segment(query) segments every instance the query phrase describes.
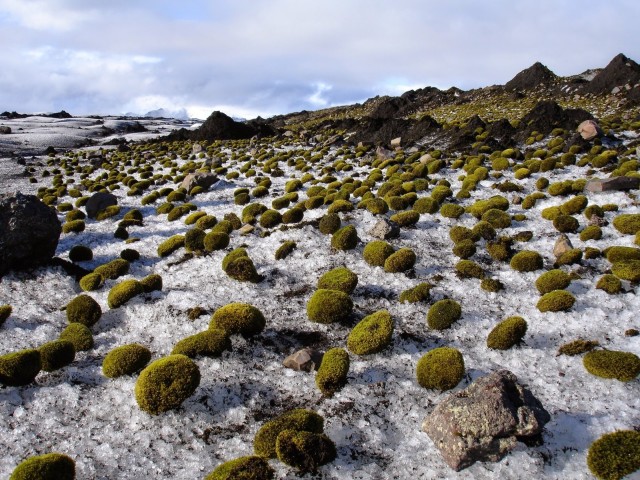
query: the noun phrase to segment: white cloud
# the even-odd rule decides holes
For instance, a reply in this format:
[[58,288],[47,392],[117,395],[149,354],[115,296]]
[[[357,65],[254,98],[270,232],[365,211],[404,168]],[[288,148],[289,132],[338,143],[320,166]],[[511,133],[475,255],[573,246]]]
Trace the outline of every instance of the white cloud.
[[4,11],[6,15],[14,21],[25,27],[36,30],[49,31],[68,31],[80,26],[82,23],[97,18],[97,12],[90,9],[68,8],[65,1],[47,0],[0,0],[0,11]]
[[314,93],[306,99],[313,105],[319,108],[328,106],[329,101],[323,97],[323,94],[332,90],[332,86],[322,82],[318,82],[314,84],[315,89]]

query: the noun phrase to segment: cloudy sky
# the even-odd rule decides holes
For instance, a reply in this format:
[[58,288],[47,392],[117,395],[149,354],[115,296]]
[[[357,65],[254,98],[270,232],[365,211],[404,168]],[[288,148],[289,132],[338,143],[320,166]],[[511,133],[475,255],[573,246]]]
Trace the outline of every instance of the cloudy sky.
[[539,60],[561,76],[575,74],[594,67],[603,67],[620,51],[640,62],[639,0],[539,0],[532,2],[505,0],[178,0],[0,0],[0,111],[41,112],[65,109],[74,115],[140,113],[163,107],[172,110],[186,109],[191,116],[204,118],[216,108],[232,115],[250,118],[357,102],[379,94],[397,95],[407,90],[426,86],[472,88],[505,83],[521,70]]

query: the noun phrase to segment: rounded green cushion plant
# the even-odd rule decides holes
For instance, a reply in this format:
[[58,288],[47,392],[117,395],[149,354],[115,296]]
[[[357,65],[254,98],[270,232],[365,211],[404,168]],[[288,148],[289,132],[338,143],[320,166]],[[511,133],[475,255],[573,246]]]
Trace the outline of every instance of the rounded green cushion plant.
[[128,261],[121,258],[117,258],[105,264],[99,266],[92,272],[100,275],[105,279],[116,279],[122,276],[127,274],[129,272],[130,264]]
[[626,234],[633,235],[640,231],[640,214],[621,214],[614,218],[612,223],[614,227],[621,233]]
[[235,334],[239,334],[245,337],[249,337],[258,334],[263,331],[266,324],[265,317],[259,309],[249,304],[236,302],[237,303],[231,303],[221,307],[215,311],[211,318],[209,329],[220,329],[225,331],[230,335]]
[[331,245],[334,249],[339,250],[350,250],[356,247],[358,242],[358,238],[356,228],[352,225],[348,225],[341,228],[334,233],[331,240]]
[[344,267],[337,267],[323,274],[319,279],[316,288],[321,289],[338,290],[350,295],[355,289],[358,283],[358,276],[348,268]]
[[35,378],[42,368],[42,364],[40,351],[35,349],[26,349],[6,354],[0,356],[0,383],[9,386],[22,386],[30,384]]
[[151,274],[140,280],[140,284],[141,284],[145,293],[149,293],[155,291],[161,291],[163,287],[163,282],[162,277],[158,274]]
[[611,350],[595,350],[589,352],[584,356],[583,361],[584,366],[587,371],[592,374],[603,378],[612,379],[616,379],[623,382],[633,381],[640,373],[640,357],[630,352]]
[[449,236],[451,240],[455,243],[465,240],[470,240],[474,242],[478,239],[478,235],[472,230],[466,227],[459,225],[453,225],[449,231]]
[[372,198],[366,201],[366,209],[371,213],[375,215],[384,214],[389,211],[389,207],[387,203],[384,199],[380,198]]
[[541,269],[543,268],[543,258],[538,252],[529,250],[524,250],[515,254],[510,261],[510,265],[514,270],[522,272],[529,272]]
[[69,323],[80,323],[89,327],[93,326],[100,319],[102,312],[100,305],[90,296],[85,294],[81,294],[70,301],[66,307],[66,315]]
[[89,261],[93,259],[93,253],[90,248],[83,245],[76,245],[70,249],[69,254],[69,258],[71,262]]
[[350,365],[349,354],[342,348],[330,348],[323,356],[320,366],[316,374],[315,381],[317,386],[323,395],[330,397],[340,390],[346,385]]
[[388,242],[381,240],[375,240],[368,243],[363,250],[363,256],[365,261],[370,265],[383,267],[386,259],[394,253],[394,249]]
[[285,430],[304,431],[316,433],[322,433],[324,428],[324,418],[320,415],[313,411],[304,409],[294,409],[288,411],[277,417],[265,423],[257,432],[254,439],[254,450],[257,456],[268,458],[274,458],[277,456],[276,447],[277,438],[280,433]]
[[508,228],[511,224],[511,218],[509,214],[504,211],[500,209],[493,208],[486,211],[481,217],[482,221],[485,221],[492,225],[495,228]]
[[358,323],[352,330],[347,338],[347,347],[349,351],[357,355],[366,355],[380,352],[386,348],[391,344],[394,327],[394,323],[391,316],[387,310],[381,310],[367,316]]
[[304,217],[304,210],[298,207],[294,207],[284,212],[282,216],[282,222],[286,224],[298,223],[302,221]]
[[414,210],[410,210],[401,212],[395,214],[390,217],[390,220],[396,223],[402,227],[406,227],[414,225],[418,222],[420,218],[420,214]]
[[112,349],[105,357],[102,364],[102,371],[105,376],[109,378],[116,378],[125,375],[131,375],[137,372],[146,366],[151,359],[152,354],[149,349],[139,344],[127,344]]
[[192,358],[199,356],[218,357],[226,350],[231,350],[231,342],[227,331],[219,328],[209,329],[209,330],[197,333],[181,340],[176,344],[172,350],[171,354],[182,354]]
[[51,372],[62,368],[72,363],[75,358],[75,349],[72,342],[60,339],[43,344],[39,348],[42,370],[47,372]]
[[526,333],[527,329],[527,323],[522,317],[516,316],[512,316],[499,323],[492,329],[487,338],[487,347],[492,349],[501,350],[506,350],[520,342]]
[[353,303],[348,294],[338,290],[318,289],[311,297],[307,304],[307,315],[312,322],[327,324],[341,321],[345,319],[350,315],[353,308]]
[[481,289],[485,291],[495,293],[500,291],[504,289],[504,286],[500,280],[492,278],[483,278],[480,285]]
[[442,330],[448,328],[456,321],[460,318],[462,313],[460,304],[454,300],[450,299],[445,299],[435,302],[429,309],[427,316],[427,322],[429,327],[436,330]]
[[559,269],[555,269],[546,272],[539,276],[535,283],[537,289],[541,295],[557,290],[565,289],[571,283],[571,277],[565,272]]
[[5,305],[0,305],[0,326],[2,326],[7,319],[8,319],[12,312],[12,306],[8,304],[3,304]]
[[287,258],[297,247],[297,243],[293,241],[284,241],[276,251],[274,256],[276,260],[283,260]]
[[185,234],[185,240],[184,247],[187,252],[196,252],[204,250],[204,239],[206,234],[203,230],[196,227],[187,231]]
[[209,252],[223,249],[227,247],[230,242],[230,238],[228,234],[224,232],[219,232],[213,231],[206,234],[203,240],[203,245],[205,250]]
[[318,467],[326,464],[334,460],[337,454],[336,447],[333,441],[323,433],[317,433],[304,431],[284,430],[278,436],[276,440],[276,453],[279,460],[285,464],[295,468],[301,473],[310,472],[315,472]]
[[417,199],[413,206],[414,210],[421,214],[433,214],[437,212],[439,208],[439,203],[437,200],[430,197],[422,197]]
[[575,217],[568,215],[561,214],[556,217],[553,221],[553,225],[559,232],[564,233],[574,233],[578,230],[579,226],[579,222]]
[[326,235],[333,234],[339,230],[341,226],[341,221],[339,215],[335,213],[325,215],[319,220],[318,227],[320,232]]
[[596,285],[596,289],[602,290],[611,295],[616,294],[621,292],[622,288],[622,283],[620,279],[614,275],[610,274],[604,274],[598,281]]
[[580,233],[580,240],[584,242],[591,240],[597,240],[601,239],[603,234],[600,226],[594,225],[589,225],[583,229]]
[[627,280],[633,282],[640,282],[640,260],[628,260],[614,263],[611,268],[612,274],[623,280]]
[[157,360],[148,365],[140,374],[135,385],[135,398],[140,408],[150,414],[155,415],[177,408],[188,398],[193,394],[199,385],[201,376],[197,365],[187,356],[178,354],[168,356]]
[[258,456],[244,456],[239,458],[222,463],[206,476],[204,480],[273,480],[275,477],[275,472],[266,459]]
[[85,224],[84,220],[71,220],[73,221],[68,221],[63,224],[62,228],[62,232],[66,234],[67,233],[79,233],[85,231]]
[[539,300],[537,304],[537,307],[540,312],[556,312],[569,310],[575,302],[575,297],[569,292],[565,290],[554,290],[543,295]]
[[640,470],[640,432],[633,430],[622,430],[610,433],[602,436],[591,444],[588,451],[587,458],[587,464],[590,471],[594,475],[599,479],[606,480],[619,480],[639,470]]
[[621,246],[613,246],[604,250],[603,252],[610,263],[614,263],[622,261],[635,260],[640,260],[640,248]]
[[455,244],[452,250],[455,255],[463,259],[468,259],[476,253],[477,249],[475,243],[470,239],[465,239],[460,241]]
[[16,467],[9,478],[9,480],[73,480],[76,478],[75,471],[75,463],[73,459],[66,455],[58,453],[49,453],[27,458]]
[[177,250],[183,247],[185,243],[185,236],[176,234],[170,237],[162,242],[157,248],[157,252],[158,256],[162,257],[166,257]]
[[123,305],[136,296],[144,293],[144,287],[138,280],[132,279],[128,279],[112,287],[109,292],[107,299],[107,302],[110,309],[114,309]]
[[84,276],[79,280],[79,285],[83,291],[93,291],[99,289],[104,283],[104,278],[100,274],[96,273],[90,273]]
[[420,358],[417,364],[416,371],[417,380],[420,386],[424,388],[445,391],[454,388],[462,379],[465,373],[465,368],[463,356],[457,349],[450,347],[441,347],[431,350]]
[[474,278],[481,279],[485,277],[485,273],[481,266],[474,261],[468,260],[463,259],[458,262],[455,267],[456,271],[460,277],[465,278]]
[[387,258],[384,263],[384,271],[390,273],[395,273],[404,272],[413,268],[417,259],[415,252],[411,249],[406,247],[400,249],[388,257]]
[[81,351],[86,351],[92,348],[94,344],[93,336],[90,330],[86,325],[79,323],[71,323],[60,334],[60,339],[70,341],[73,345],[76,352]]
[[261,214],[259,221],[260,225],[264,228],[272,228],[282,223],[282,215],[276,210],[270,209]]
[[415,303],[428,300],[430,296],[430,291],[433,286],[429,283],[423,282],[409,289],[405,290],[400,294],[399,299],[400,303],[406,302],[411,303]]

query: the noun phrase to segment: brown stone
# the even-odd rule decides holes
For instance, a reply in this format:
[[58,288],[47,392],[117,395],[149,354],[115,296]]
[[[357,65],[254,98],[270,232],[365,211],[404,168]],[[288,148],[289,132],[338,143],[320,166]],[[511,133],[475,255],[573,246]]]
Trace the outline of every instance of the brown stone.
[[184,188],[187,192],[191,192],[192,189],[196,186],[200,186],[205,190],[209,189],[212,185],[218,181],[218,177],[214,174],[209,172],[198,172],[189,174],[185,177],[181,184],[181,188]]
[[553,251],[554,256],[557,258],[568,251],[572,250],[574,248],[570,240],[566,234],[562,234],[555,243]]
[[305,371],[309,372],[318,369],[322,360],[323,354],[320,352],[311,348],[305,348],[290,355],[283,361],[283,365],[288,368],[298,371]]
[[584,140],[588,141],[600,136],[602,136],[603,132],[597,123],[593,120],[585,120],[578,126],[577,130],[580,134]]

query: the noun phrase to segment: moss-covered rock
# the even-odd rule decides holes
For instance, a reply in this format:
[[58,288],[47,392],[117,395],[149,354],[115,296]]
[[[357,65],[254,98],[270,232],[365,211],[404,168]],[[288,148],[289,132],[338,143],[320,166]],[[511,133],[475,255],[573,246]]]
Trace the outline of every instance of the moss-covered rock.
[[633,282],[640,282],[640,260],[628,260],[626,261],[620,261],[613,264],[611,268],[612,273],[619,278],[623,280],[627,280]]
[[158,274],[151,274],[140,280],[140,284],[141,284],[145,293],[149,293],[155,291],[161,291],[163,287],[163,282],[162,277]]
[[205,250],[209,252],[218,250],[222,250],[228,246],[230,242],[230,238],[228,234],[224,232],[219,232],[214,231],[207,233],[203,239],[203,246]]
[[204,480],[273,480],[275,477],[275,472],[269,464],[264,458],[257,456],[245,456],[222,463],[206,476]]
[[70,301],[66,307],[66,315],[69,323],[80,323],[89,327],[93,326],[101,318],[102,312],[100,305],[90,296],[85,294],[81,294]]
[[536,281],[535,285],[541,295],[557,290],[565,289],[571,283],[571,277],[565,272],[559,269],[555,269],[543,273]]
[[635,260],[640,260],[640,248],[621,246],[613,246],[604,250],[603,252],[609,262],[614,263],[622,261]]
[[494,293],[503,290],[504,286],[500,280],[492,278],[483,278],[480,284],[481,289],[485,291]]
[[93,336],[90,330],[86,325],[79,323],[71,323],[62,331],[59,338],[62,340],[70,341],[73,345],[76,352],[81,351],[86,351],[92,348],[94,344]]
[[297,243],[293,241],[286,241],[275,251],[275,260],[283,260],[287,258],[297,247]]
[[509,203],[508,199],[502,196],[497,195],[484,200],[479,200],[467,208],[468,212],[478,219],[481,219],[482,217],[488,210],[495,209],[501,210],[506,212],[509,207]]
[[335,213],[325,215],[319,220],[318,227],[320,232],[326,235],[330,235],[336,233],[341,227],[341,221],[339,215]]
[[330,205],[328,209],[328,213],[350,212],[354,210],[354,206],[350,201],[341,199],[337,199]]
[[70,261],[74,262],[89,261],[93,259],[93,251],[89,247],[82,245],[75,245],[70,249],[69,253],[69,257]]
[[379,215],[387,213],[389,211],[389,207],[387,203],[384,199],[380,198],[372,198],[366,201],[366,209],[371,213],[375,215]]
[[457,273],[460,277],[465,278],[476,278],[481,279],[485,277],[485,273],[481,266],[475,262],[468,260],[463,259],[458,262],[455,267]]
[[575,297],[569,292],[565,290],[554,290],[543,295],[539,300],[537,304],[537,307],[540,312],[557,312],[570,310],[575,302]]
[[440,208],[440,213],[443,217],[457,219],[465,213],[465,209],[461,206],[456,204],[450,203],[444,203]]
[[363,254],[364,260],[370,265],[383,267],[386,259],[394,253],[394,249],[388,242],[381,240],[375,240],[370,242],[364,247]]
[[184,235],[176,234],[163,241],[157,248],[157,254],[161,257],[166,257],[168,256],[177,250],[183,247],[185,243],[185,239]]
[[553,225],[559,232],[564,233],[574,233],[578,231],[579,225],[578,221],[575,217],[568,215],[564,215],[563,214],[556,216],[553,220]]
[[226,274],[230,277],[238,281],[255,282],[259,282],[260,278],[253,262],[244,248],[238,248],[230,252],[223,258],[222,267]]
[[354,249],[357,245],[358,241],[358,237],[356,229],[353,225],[348,225],[341,228],[334,233],[331,240],[331,245],[334,249],[341,250],[349,250]]
[[90,273],[85,275],[80,279],[79,284],[80,288],[84,291],[93,291],[99,289],[104,283],[104,278],[100,274],[96,273]]
[[26,349],[15,352],[6,354],[0,356],[0,383],[9,386],[22,386],[30,384],[35,378],[42,368],[41,356],[39,350],[33,349]]
[[460,304],[454,300],[450,299],[445,299],[435,302],[429,309],[427,316],[427,322],[429,327],[436,330],[442,330],[448,328],[456,321],[460,318],[462,313]]
[[93,273],[99,274],[105,279],[116,279],[127,274],[129,272],[130,264],[128,261],[121,258],[117,258],[105,264],[99,266],[95,269]]
[[597,376],[608,379],[615,379],[624,382],[628,382],[634,380],[640,373],[640,357],[630,352],[611,350],[594,350],[587,353],[583,358],[583,364],[586,370],[590,373]]
[[315,412],[310,410],[302,409],[293,409],[265,423],[257,432],[254,439],[254,450],[257,456],[268,458],[274,458],[277,456],[276,449],[277,436],[284,430],[304,431],[316,433],[322,433],[324,426],[324,418]]
[[116,378],[125,375],[131,375],[141,370],[150,362],[152,354],[149,349],[139,344],[127,344],[112,349],[105,357],[102,364],[102,371],[105,376],[109,378]]
[[487,347],[491,349],[502,350],[506,350],[521,342],[527,330],[527,323],[522,317],[516,316],[512,316],[499,323],[492,329],[487,338]]
[[580,240],[584,242],[591,240],[597,240],[601,239],[603,234],[600,226],[594,225],[589,225],[583,229],[580,233]]
[[141,373],[135,384],[135,396],[138,404],[141,409],[153,415],[157,415],[166,411],[178,408],[183,402],[193,394],[199,385],[201,376],[197,365],[185,355],[170,355],[152,362]]
[[85,231],[85,222],[82,220],[73,220],[65,222],[62,226],[62,232],[66,234],[71,233],[79,233]]
[[337,267],[327,272],[320,277],[317,284],[317,288],[321,289],[338,290],[350,295],[355,289],[358,283],[358,276],[348,268],[344,267]]
[[524,250],[517,253],[511,258],[510,265],[512,269],[522,272],[529,272],[541,269],[543,268],[543,258],[538,252],[529,250]]
[[331,348],[323,356],[320,366],[316,374],[315,381],[317,386],[324,396],[332,396],[346,385],[350,362],[348,353],[343,348]]
[[596,289],[602,290],[611,295],[619,293],[622,291],[622,284],[620,279],[614,275],[610,274],[604,274],[598,281],[596,285]]
[[640,470],[640,432],[633,430],[622,430],[604,435],[591,444],[587,456],[587,464],[591,473],[599,479],[606,480],[618,480]]
[[60,339],[45,343],[39,348],[42,370],[47,372],[51,372],[62,368],[72,363],[75,358],[75,349],[71,341]]
[[282,215],[276,210],[270,209],[261,214],[259,221],[260,225],[264,228],[272,228],[282,223]]
[[388,311],[381,310],[367,316],[354,327],[347,338],[347,347],[349,351],[357,355],[366,355],[380,352],[391,344],[394,327],[394,323]]
[[228,331],[218,328],[213,328],[187,337],[179,341],[174,347],[171,354],[181,354],[193,358],[198,356],[219,357],[225,350],[231,350],[231,343]]
[[58,453],[49,453],[27,458],[16,467],[9,478],[9,480],[73,480],[76,478],[75,471],[75,463],[73,459],[66,455]]
[[497,234],[495,229],[489,222],[483,221],[479,221],[472,229],[472,233],[479,238],[482,238],[486,240],[492,240],[496,238]]
[[215,311],[211,318],[209,329],[220,329],[225,331],[230,335],[239,334],[245,337],[250,337],[258,334],[262,332],[266,324],[265,317],[259,309],[247,303],[234,302],[221,307]]
[[586,207],[588,203],[588,199],[583,195],[578,195],[562,204],[560,207],[561,212],[565,215],[574,215],[582,212]]
[[505,237],[503,236],[494,241],[489,241],[486,247],[489,254],[494,260],[503,262],[510,260],[513,255],[512,244],[513,246],[513,240],[509,237]]
[[419,359],[416,369],[416,375],[419,385],[424,388],[445,391],[454,388],[462,379],[465,373],[465,366],[463,356],[457,349],[449,347],[439,347],[428,352]]
[[276,442],[276,453],[279,460],[287,465],[296,468],[300,473],[307,472],[315,472],[318,467],[326,464],[334,460],[337,454],[334,442],[324,434],[304,431],[284,430],[278,436]]
[[481,218],[482,220],[487,222],[495,228],[508,228],[511,224],[511,216],[505,211],[495,208],[491,208],[484,213]]
[[477,249],[475,243],[470,239],[466,239],[460,241],[455,244],[452,250],[454,255],[463,259],[468,259],[476,253]]
[[406,302],[411,303],[415,303],[429,300],[431,287],[433,286],[431,284],[424,282],[419,284],[412,288],[405,290],[401,293],[398,300],[402,303]]
[[307,304],[307,315],[312,322],[327,324],[341,321],[345,319],[350,315],[353,308],[353,303],[349,295],[341,291],[335,290],[319,289],[312,295]]
[[144,287],[138,280],[132,279],[128,279],[112,287],[109,292],[107,300],[109,308],[114,309],[123,305],[136,296],[144,293]]
[[7,304],[3,304],[5,305],[0,305],[0,326],[2,326],[12,313],[12,309],[11,305]]
[[614,218],[612,223],[614,227],[621,233],[626,234],[633,235],[640,231],[640,214],[621,214]]
[[560,346],[558,350],[558,355],[576,356],[591,351],[596,347],[599,346],[599,342],[590,340],[578,339],[573,341],[568,342]]
[[304,217],[304,210],[299,207],[294,207],[284,212],[282,216],[282,222],[286,224],[290,224],[297,223],[302,221]]
[[203,230],[196,227],[187,231],[185,234],[184,244],[186,252],[200,252],[204,250],[204,239],[206,234]]
[[417,258],[415,252],[411,249],[406,247],[400,249],[387,257],[384,263],[384,271],[390,273],[395,273],[404,272],[411,269],[415,265]]
[[433,214],[437,212],[440,206],[439,202],[435,199],[430,197],[422,197],[417,199],[413,206],[414,210],[421,214]]

